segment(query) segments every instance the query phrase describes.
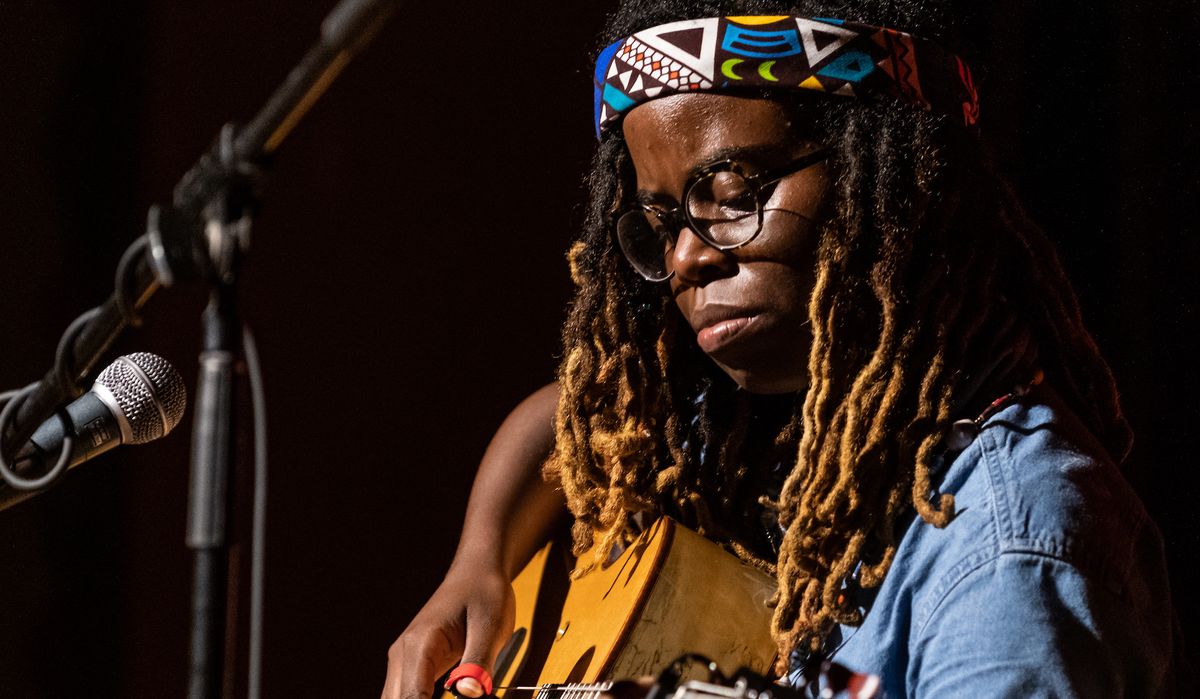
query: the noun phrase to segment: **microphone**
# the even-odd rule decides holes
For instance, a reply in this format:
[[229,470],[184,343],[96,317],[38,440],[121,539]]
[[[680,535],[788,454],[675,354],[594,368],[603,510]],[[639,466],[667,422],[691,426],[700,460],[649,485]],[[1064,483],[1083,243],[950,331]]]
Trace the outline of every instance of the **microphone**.
[[66,406],[66,421],[61,414],[47,419],[14,458],[15,471],[25,472],[32,468],[35,473],[45,472],[57,462],[67,429],[73,441],[69,462],[70,467],[89,460],[122,444],[142,444],[165,436],[180,422],[186,406],[186,388],[178,371],[162,357],[151,353],[140,352],[120,357],[100,373],[90,391]]

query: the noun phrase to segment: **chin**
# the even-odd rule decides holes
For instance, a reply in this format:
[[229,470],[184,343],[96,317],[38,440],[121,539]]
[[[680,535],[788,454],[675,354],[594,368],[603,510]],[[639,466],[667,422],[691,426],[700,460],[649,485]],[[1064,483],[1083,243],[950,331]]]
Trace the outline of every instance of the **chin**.
[[783,374],[758,371],[751,369],[728,366],[717,361],[718,366],[742,389],[750,393],[765,395],[793,393],[801,392],[807,388],[807,372],[798,373],[790,372]]
[[782,322],[771,314],[763,314],[758,321],[731,338],[706,351],[701,349],[708,357],[743,390],[756,394],[783,394],[804,391],[808,385],[808,362],[812,339],[803,322]]

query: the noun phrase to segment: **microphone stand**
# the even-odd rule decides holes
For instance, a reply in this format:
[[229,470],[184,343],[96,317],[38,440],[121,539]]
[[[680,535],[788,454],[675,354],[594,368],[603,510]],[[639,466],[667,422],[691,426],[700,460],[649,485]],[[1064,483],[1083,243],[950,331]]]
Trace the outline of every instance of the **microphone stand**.
[[230,495],[227,489],[236,449],[233,417],[235,366],[242,337],[238,309],[238,286],[241,256],[248,247],[251,221],[258,202],[257,184],[261,179],[257,167],[237,160],[233,126],[227,125],[222,131],[216,151],[221,171],[227,175],[217,196],[206,207],[210,300],[203,314],[203,348],[199,358],[200,370],[197,386],[192,446],[186,544],[194,553],[194,566],[190,654],[189,697],[196,699],[232,694],[223,666],[234,629],[226,629],[229,542],[225,531]]
[[40,479],[26,480],[8,468],[6,460],[63,404],[83,393],[80,384],[126,328],[139,323],[137,312],[160,287],[196,279],[210,287],[210,301],[203,315],[204,335],[194,419],[187,541],[195,553],[189,698],[206,699],[220,696],[224,687],[225,595],[228,582],[227,488],[235,438],[233,424],[234,366],[242,336],[237,311],[239,261],[248,248],[251,219],[257,207],[262,168],[300,120],[355,55],[365,47],[400,5],[401,0],[342,0],[321,24],[321,36],[254,118],[241,128],[226,124],[212,150],[201,157],[176,186],[170,206],[154,206],[149,210],[146,233],[130,246],[118,267],[114,293],[104,304],[81,315],[63,334],[52,369],[38,382],[6,397],[0,429],[0,511],[48,487],[65,473],[69,442],[59,463]]

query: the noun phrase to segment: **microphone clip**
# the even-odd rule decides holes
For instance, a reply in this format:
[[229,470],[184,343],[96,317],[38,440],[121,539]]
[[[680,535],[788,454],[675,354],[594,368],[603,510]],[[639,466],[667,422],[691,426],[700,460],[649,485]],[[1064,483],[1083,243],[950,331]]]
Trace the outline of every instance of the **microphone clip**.
[[167,288],[179,281],[200,280],[210,285],[234,283],[239,254],[249,250],[251,220],[259,209],[265,174],[261,163],[240,154],[236,146],[239,126],[228,122],[221,130],[213,147],[201,157],[176,186],[171,206],[153,205],[148,212],[146,234],[151,267],[160,284]]

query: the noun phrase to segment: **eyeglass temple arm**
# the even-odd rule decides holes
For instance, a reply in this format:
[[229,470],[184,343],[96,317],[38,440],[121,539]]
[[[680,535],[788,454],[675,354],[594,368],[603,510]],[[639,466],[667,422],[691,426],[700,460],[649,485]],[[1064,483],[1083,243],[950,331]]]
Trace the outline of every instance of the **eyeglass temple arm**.
[[754,176],[755,184],[760,187],[772,184],[790,175],[817,164],[827,159],[833,154],[829,148],[821,148],[779,168],[766,171]]

